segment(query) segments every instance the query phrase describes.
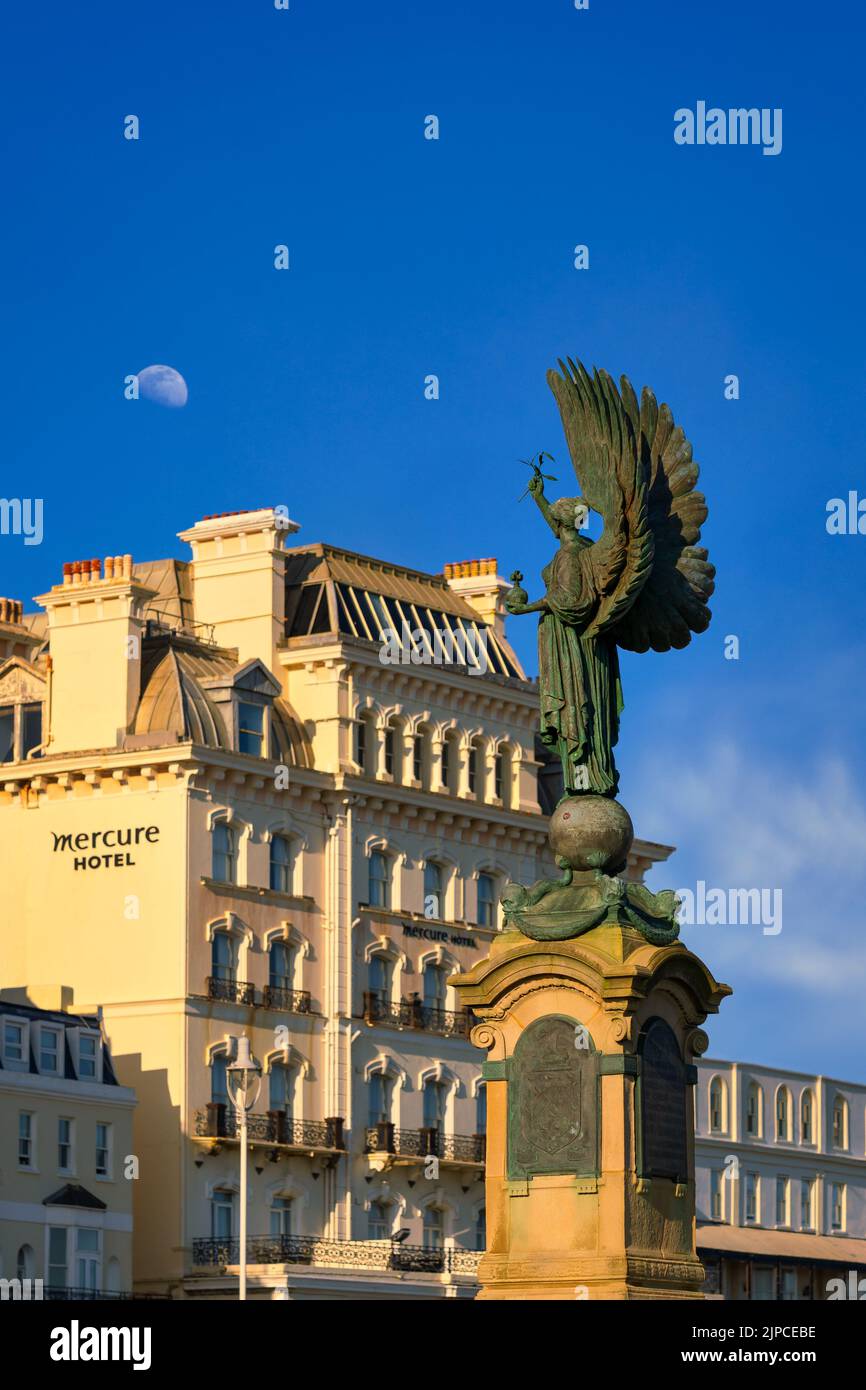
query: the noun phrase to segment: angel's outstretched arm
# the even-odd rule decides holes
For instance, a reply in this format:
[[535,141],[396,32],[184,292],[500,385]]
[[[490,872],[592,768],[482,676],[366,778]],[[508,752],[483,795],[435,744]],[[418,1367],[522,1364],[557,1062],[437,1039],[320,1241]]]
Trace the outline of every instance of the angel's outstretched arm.
[[552,516],[550,506],[544,495],[544,483],[542,478],[535,476],[530,481],[528,489],[548,525],[555,535],[558,535],[558,528]]

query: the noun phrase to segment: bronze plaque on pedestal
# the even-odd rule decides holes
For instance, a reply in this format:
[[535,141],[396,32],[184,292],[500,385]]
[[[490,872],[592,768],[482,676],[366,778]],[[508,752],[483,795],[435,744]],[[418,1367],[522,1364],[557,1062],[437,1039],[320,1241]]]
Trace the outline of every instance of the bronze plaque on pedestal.
[[521,1179],[535,1174],[572,1173],[582,1176],[597,1176],[598,1098],[598,1058],[587,1030],[574,1019],[554,1016],[533,1022],[518,1039],[509,1070],[508,1093],[508,1178]]
[[667,1023],[657,1018],[650,1021],[642,1035],[639,1047],[641,1054],[640,1091],[641,1176],[662,1177],[685,1183],[688,1179],[687,1112],[687,1091],[686,1070],[675,1035]]

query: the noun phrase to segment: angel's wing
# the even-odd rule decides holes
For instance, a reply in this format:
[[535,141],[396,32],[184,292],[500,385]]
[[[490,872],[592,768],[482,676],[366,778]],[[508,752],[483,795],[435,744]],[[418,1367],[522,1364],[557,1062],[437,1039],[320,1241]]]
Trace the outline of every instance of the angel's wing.
[[607,631],[627,614],[651,573],[654,545],[647,510],[649,474],[640,446],[639,412],[632,388],[624,377],[622,396],[609,374],[595,370],[591,377],[582,365],[569,360],[558,363],[562,372],[548,371],[548,382],[558,402],[571,457],[584,498],[605,520],[601,538],[592,547],[593,570],[602,601],[589,634]]
[[[594,488],[596,469],[610,466],[621,447],[622,427],[618,422],[610,432],[607,452],[597,439],[620,405],[634,449],[635,500],[641,494],[643,527],[649,539],[642,538],[640,507],[629,529],[634,538],[614,602],[601,608],[596,631],[607,631],[621,647],[640,652],[650,648],[661,651],[687,646],[692,633],[706,630],[711,616],[706,602],[713,591],[714,567],[708,563],[706,550],[696,546],[707,511],[704,495],[694,489],[700,472],[692,457],[691,446],[666,405],[659,407],[651,390],[643,389],[640,407],[628,379],[621,377],[621,395],[608,375],[595,372],[593,378],[569,361],[568,381],[551,372],[547,376],[559,403],[572,460],[588,501],[596,506],[588,488]],[[567,418],[562,397],[571,399],[579,389],[582,397],[604,398],[607,403],[604,413],[594,410],[596,423],[588,428],[584,415],[570,406]],[[606,490],[603,482],[597,491],[602,498]],[[625,474],[621,464],[617,476],[620,480]]]

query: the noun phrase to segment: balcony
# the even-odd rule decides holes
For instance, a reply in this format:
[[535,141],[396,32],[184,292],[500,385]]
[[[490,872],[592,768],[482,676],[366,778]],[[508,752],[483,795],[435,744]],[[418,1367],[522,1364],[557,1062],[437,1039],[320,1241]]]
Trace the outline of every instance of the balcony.
[[418,1029],[455,1037],[468,1037],[473,1021],[469,1010],[451,1011],[423,1004],[420,999],[411,998],[395,1003],[386,1000],[377,991],[365,991],[363,1019],[369,1024],[382,1023],[393,1027]]
[[[475,1279],[481,1252],[455,1247],[431,1247],[411,1246],[387,1240],[375,1241],[328,1240],[312,1236],[248,1236],[246,1253],[247,1265],[300,1264],[322,1268],[357,1270],[371,1270],[460,1275]],[[238,1265],[240,1257],[239,1238],[194,1238],[192,1259],[195,1266],[224,1267]]]
[[206,998],[254,1007],[262,1007],[284,1012],[311,1013],[311,997],[308,991],[288,989],[269,985],[263,988],[259,997],[254,984],[233,980],[226,980],[208,976]]
[[485,1161],[486,1139],[485,1135],[447,1135],[433,1127],[423,1127],[417,1130],[397,1129],[390,1123],[381,1123],[367,1128],[365,1132],[365,1153],[370,1154],[381,1154],[404,1160],[422,1161],[428,1157],[435,1157],[444,1163],[459,1166],[483,1166]]
[[[319,1121],[295,1120],[282,1111],[269,1111],[264,1114],[252,1114],[247,1117],[247,1137],[250,1144],[308,1152],[324,1151],[338,1154],[345,1149],[342,1118],[334,1117]],[[212,1102],[206,1108],[197,1110],[195,1116],[195,1138],[235,1142],[239,1139],[239,1121],[234,1107],[220,1102]]]

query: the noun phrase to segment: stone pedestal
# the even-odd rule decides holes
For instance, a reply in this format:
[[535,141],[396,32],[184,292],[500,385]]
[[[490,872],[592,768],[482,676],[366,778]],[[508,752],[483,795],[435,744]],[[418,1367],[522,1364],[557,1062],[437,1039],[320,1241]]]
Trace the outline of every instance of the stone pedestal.
[[489,1052],[484,1068],[488,1099],[486,1198],[487,1249],[479,1268],[480,1299],[698,1299],[705,1274],[695,1251],[693,1107],[694,1060],[708,1045],[700,1025],[731,990],[715,981],[703,963],[680,943],[652,945],[633,927],[605,923],[569,940],[531,940],[519,931],[506,931],[494,942],[489,956],[452,982],[477,1019],[471,1039]]

